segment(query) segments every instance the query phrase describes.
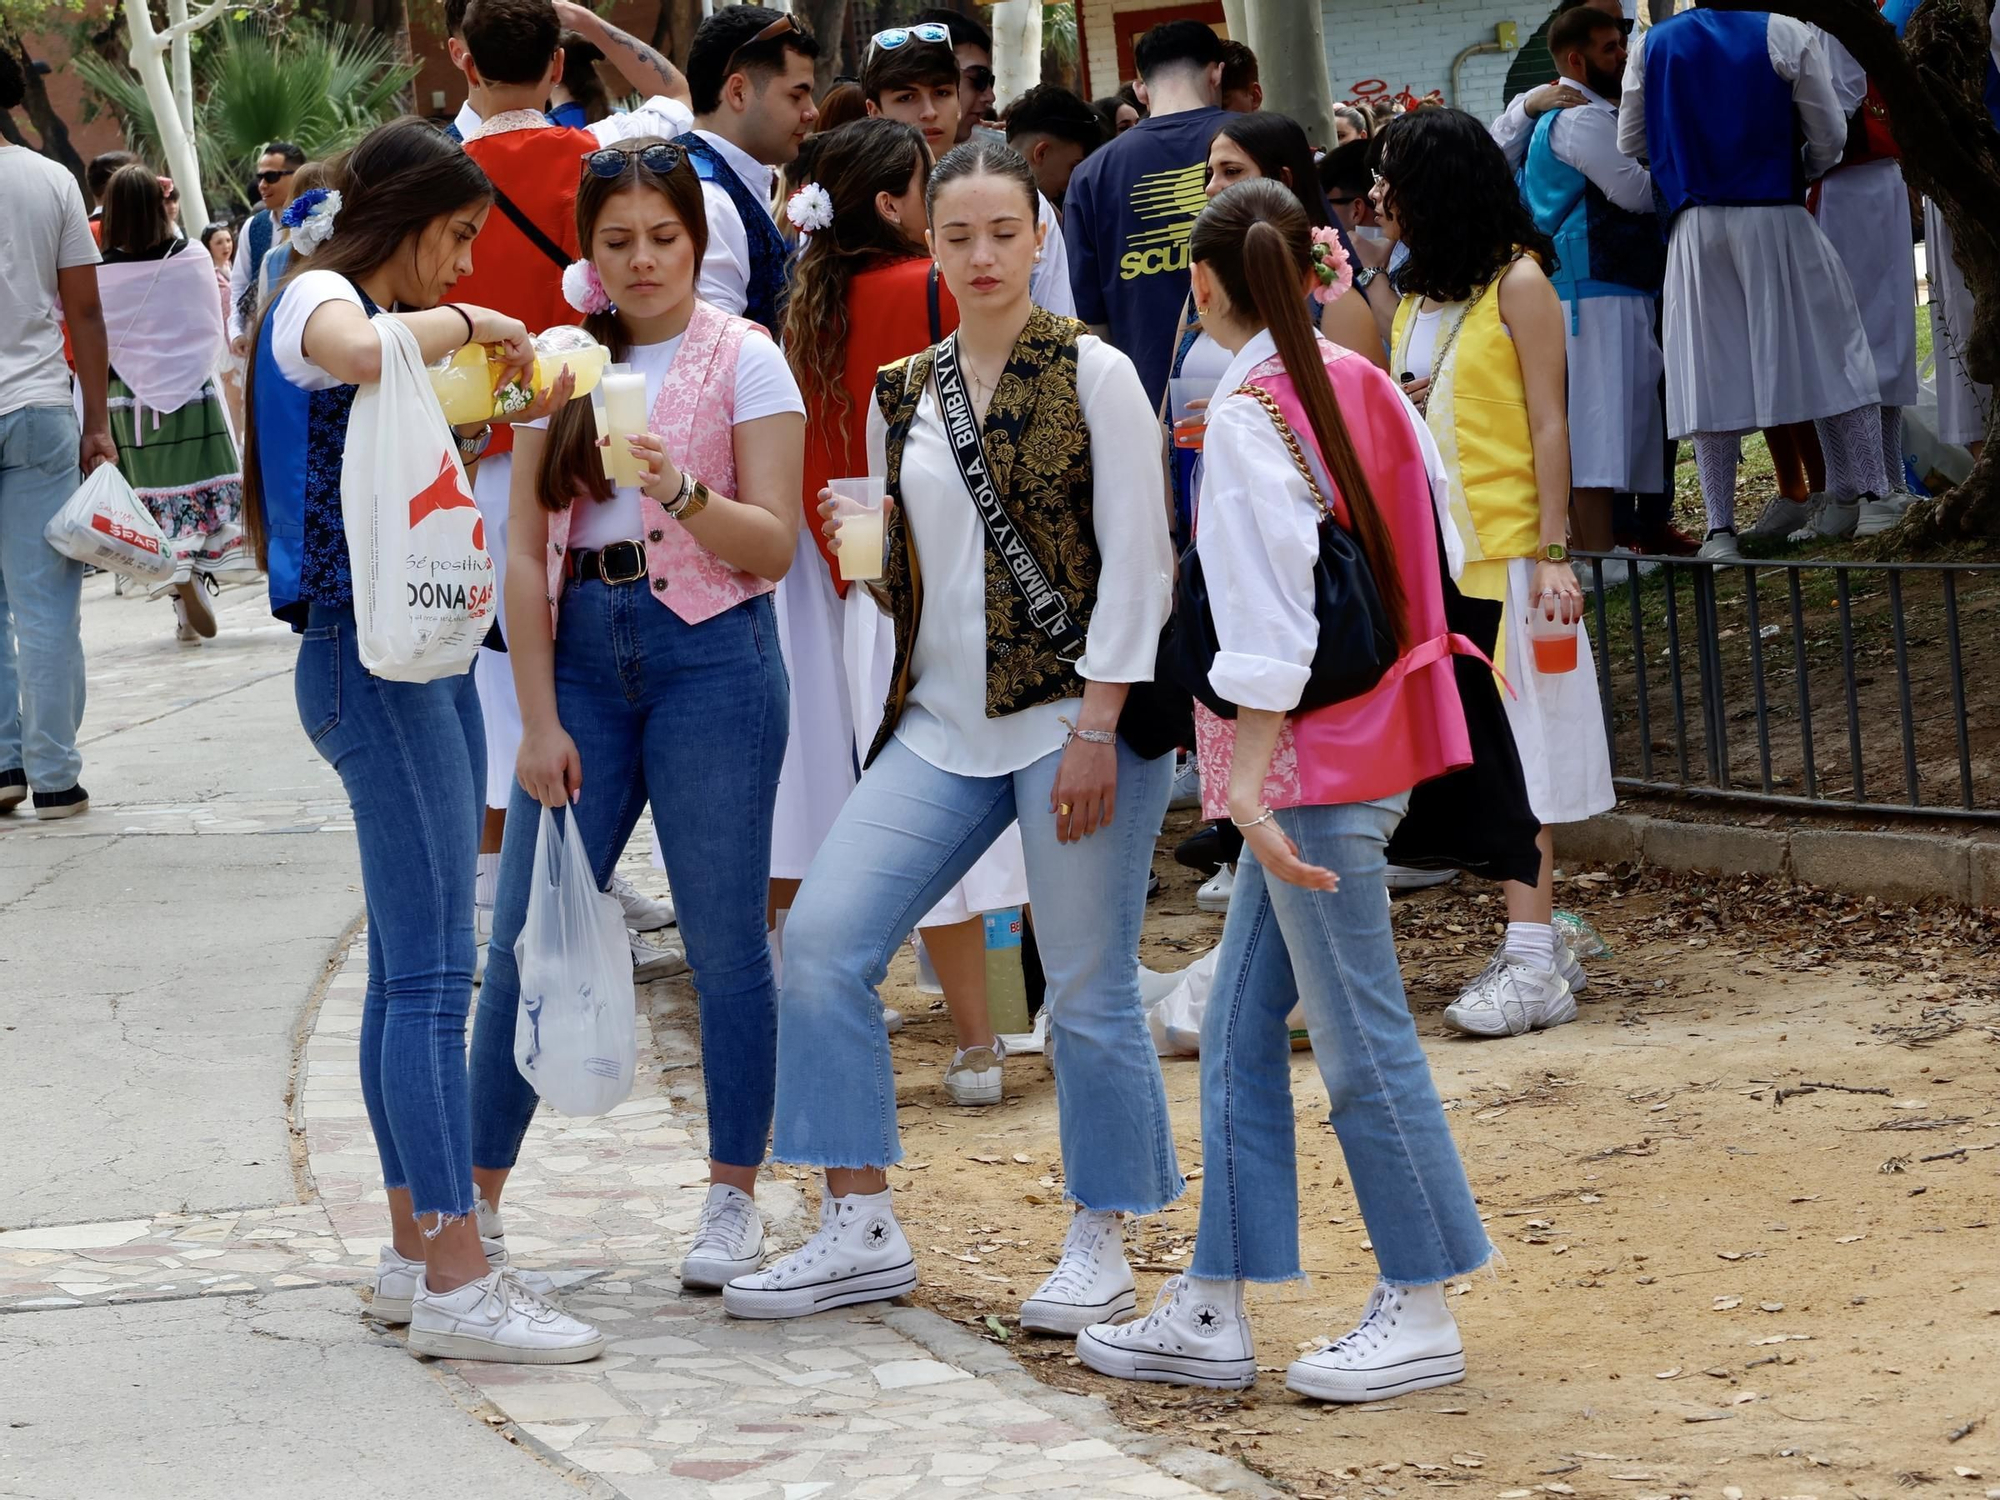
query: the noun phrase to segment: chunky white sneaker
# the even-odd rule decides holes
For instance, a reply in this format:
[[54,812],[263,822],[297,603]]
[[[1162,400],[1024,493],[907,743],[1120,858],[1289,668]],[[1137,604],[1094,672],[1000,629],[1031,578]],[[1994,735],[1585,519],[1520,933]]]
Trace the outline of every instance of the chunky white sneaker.
[[752,1197],[731,1185],[711,1184],[692,1243],[679,1271],[683,1288],[719,1291],[735,1278],[754,1272],[762,1265],[765,1249],[763,1226]]
[[1755,523],[1742,533],[1745,538],[1766,541],[1783,540],[1810,521],[1818,505],[1824,498],[1823,493],[1815,492],[1804,502],[1793,501],[1778,495],[1769,501]]
[[1857,538],[1866,538],[1883,534],[1898,524],[1914,502],[1908,494],[1898,493],[1884,499],[1864,498],[1859,507],[1859,516],[1853,535]]
[[1120,1379],[1203,1386],[1218,1389],[1245,1389],[1254,1384],[1257,1375],[1250,1325],[1243,1308],[1241,1283],[1192,1283],[1185,1276],[1174,1276],[1163,1285],[1147,1317],[1118,1325],[1106,1323],[1086,1327],[1077,1339],[1077,1353],[1084,1366]]
[[629,939],[633,962],[633,978],[637,984],[687,973],[689,968],[683,949],[674,945],[655,946],[634,935]]
[[527,1364],[569,1364],[593,1359],[603,1352],[606,1341],[600,1330],[574,1317],[528,1289],[518,1273],[503,1267],[448,1293],[434,1293],[421,1281],[414,1295],[408,1341],[412,1352],[436,1357]]
[[1423,870],[1391,864],[1385,869],[1385,881],[1389,891],[1408,891],[1435,887],[1452,881],[1458,873],[1455,869]]
[[1122,1216],[1117,1213],[1080,1210],[1073,1214],[1063,1252],[1054,1271],[1022,1306],[1019,1320],[1024,1331],[1076,1337],[1093,1324],[1112,1322],[1137,1308],[1134,1279],[1123,1252]]
[[1201,806],[1201,780],[1197,758],[1191,755],[1180,762],[1172,784],[1169,811],[1197,809]]
[[[1557,926],[1554,945],[1557,971],[1568,984],[1572,995],[1578,994],[1589,987],[1588,978],[1574,949],[1566,939],[1561,928]],[[1504,939],[1489,965],[1503,962],[1506,951]]]
[[1445,1023],[1463,1034],[1482,1037],[1513,1036],[1566,1023],[1576,1018],[1577,1008],[1569,983],[1555,968],[1543,969],[1503,950],[1444,1012]]
[[1213,877],[1198,890],[1195,900],[1198,908],[1205,911],[1227,913],[1235,881],[1235,872],[1233,863],[1223,863]]
[[1860,502],[1836,502],[1829,496],[1821,495],[1807,520],[1788,534],[1787,539],[1795,543],[1844,538],[1852,535],[1859,522]]
[[670,899],[655,899],[639,891],[624,876],[613,873],[606,887],[606,893],[618,900],[623,910],[626,927],[633,932],[651,932],[675,925],[677,920],[674,907]]
[[944,1076],[943,1087],[952,1103],[962,1107],[979,1107],[1000,1103],[1003,1093],[1003,1062],[1006,1055],[1005,1044],[996,1037],[993,1047],[981,1046],[957,1050]]
[[1716,529],[1710,531],[1696,553],[1696,559],[1727,563],[1739,563],[1744,561],[1735,532],[1723,529]]
[[914,1290],[917,1280],[912,1253],[892,1211],[890,1191],[835,1199],[830,1213],[823,1206],[821,1227],[804,1246],[765,1270],[731,1280],[723,1289],[724,1309],[731,1316],[752,1319],[788,1319],[853,1304],[890,1300]]
[[1465,1370],[1462,1342],[1440,1286],[1401,1289],[1378,1282],[1358,1327],[1334,1343],[1289,1365],[1286,1387],[1299,1394],[1322,1401],[1358,1403],[1380,1401],[1413,1391],[1462,1381]]

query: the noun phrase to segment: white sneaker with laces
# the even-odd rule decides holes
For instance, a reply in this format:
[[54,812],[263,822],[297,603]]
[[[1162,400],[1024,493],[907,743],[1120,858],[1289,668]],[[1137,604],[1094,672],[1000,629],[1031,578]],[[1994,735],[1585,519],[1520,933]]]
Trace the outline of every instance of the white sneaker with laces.
[[1003,1062],[1006,1055],[1005,1044],[997,1036],[992,1047],[978,1046],[957,1050],[944,1076],[943,1087],[952,1103],[962,1107],[980,1107],[999,1103],[1003,1095]]
[[482,1240],[496,1242],[504,1247],[505,1227],[498,1208],[483,1198],[476,1198],[475,1203],[475,1221],[477,1230]]
[[[422,1260],[405,1258],[390,1245],[383,1245],[380,1252],[369,1307],[371,1315],[386,1324],[401,1325],[411,1322],[413,1302],[424,1276],[425,1264]],[[554,1279],[544,1272],[511,1266],[507,1251],[501,1242],[481,1236],[481,1244],[491,1270],[508,1269],[531,1292],[555,1305],[559,1293]]]
[[[1788,534],[1787,540],[1795,543],[1844,538],[1852,535],[1857,526],[1860,513],[1860,501],[1836,502],[1828,495],[1820,495],[1809,519]],[[1864,495],[1863,500],[1874,498]]]
[[1196,897],[1197,908],[1206,911],[1227,913],[1235,881],[1235,871],[1233,863],[1223,863],[1213,877],[1198,890]]
[[1769,501],[1755,523],[1742,533],[1744,537],[1764,541],[1780,541],[1809,523],[1824,495],[1814,491],[1805,502],[1793,501],[1778,495]]
[[[1554,946],[1557,971],[1568,984],[1572,995],[1579,994],[1589,987],[1589,980],[1575,951],[1563,935],[1561,928],[1556,928]],[[1497,963],[1502,961],[1506,952],[1505,938],[1490,963]]]
[[1740,563],[1744,560],[1739,547],[1738,537],[1732,530],[1716,529],[1710,531],[1696,553],[1696,559],[1727,563]]
[[601,1331],[565,1312],[529,1289],[518,1273],[503,1266],[450,1292],[436,1293],[421,1279],[414,1293],[408,1342],[412,1352],[434,1357],[525,1364],[567,1364],[591,1360],[603,1352],[606,1341]]
[[1858,520],[1853,535],[1857,538],[1873,537],[1885,533],[1899,523],[1914,501],[1908,494],[1896,493],[1885,499],[1864,498],[1860,505]]
[[1083,1364],[1100,1373],[1120,1379],[1201,1386],[1218,1389],[1245,1389],[1254,1384],[1257,1372],[1250,1325],[1244,1310],[1241,1283],[1195,1282],[1184,1276],[1173,1276],[1162,1286],[1152,1310],[1142,1319],[1116,1325],[1105,1323],[1084,1328],[1077,1341],[1077,1353]]
[[687,973],[689,967],[682,948],[672,945],[655,946],[634,935],[629,941],[633,960],[633,978],[637,984]]
[[1544,969],[1503,949],[1444,1012],[1445,1023],[1463,1034],[1482,1037],[1511,1036],[1564,1024],[1577,1018],[1577,1007],[1568,982],[1556,968]]
[[627,929],[636,932],[652,932],[676,925],[676,912],[670,899],[657,899],[640,892],[624,876],[613,873],[606,887],[606,893],[618,900],[623,910]]
[[1197,758],[1190,755],[1180,762],[1172,784],[1169,811],[1197,809],[1201,806],[1201,779]]
[[1359,1325],[1341,1339],[1292,1363],[1287,1372],[1286,1387],[1299,1394],[1322,1401],[1358,1403],[1384,1400],[1413,1391],[1460,1382],[1466,1372],[1461,1339],[1440,1285],[1402,1289],[1378,1282]]
[[1093,1324],[1108,1323],[1136,1310],[1135,1282],[1123,1251],[1122,1216],[1117,1213],[1080,1210],[1073,1214],[1062,1254],[1054,1271],[1021,1307],[1020,1324],[1026,1331],[1075,1337]]
[[765,1249],[762,1221],[751,1196],[732,1186],[719,1183],[710,1186],[693,1241],[679,1271],[683,1288],[719,1291],[733,1279],[756,1271],[762,1265]]
[[833,1200],[830,1213],[823,1204],[821,1227],[801,1248],[762,1271],[733,1279],[723,1289],[724,1309],[730,1316],[749,1319],[780,1319],[798,1317],[845,1306],[893,1299],[914,1290],[917,1280],[912,1253],[892,1211],[890,1191],[869,1195],[856,1194]]

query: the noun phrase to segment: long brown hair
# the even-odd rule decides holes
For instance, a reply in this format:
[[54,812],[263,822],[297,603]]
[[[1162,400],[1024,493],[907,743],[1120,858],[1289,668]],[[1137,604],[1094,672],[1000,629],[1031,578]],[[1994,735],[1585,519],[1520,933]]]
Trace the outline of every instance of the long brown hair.
[[[656,136],[621,140],[616,148],[627,153],[623,169],[616,177],[604,178],[583,167],[576,199],[576,225],[582,256],[589,258],[598,219],[610,198],[638,187],[666,196],[691,240],[693,273],[697,278],[709,238],[700,178],[686,157],[668,173],[657,173],[643,165],[638,153],[648,146],[666,144]],[[550,418],[546,446],[537,483],[537,498],[549,511],[561,511],[580,495],[601,501],[611,498],[612,487],[603,467],[589,401],[571,401]],[[609,350],[612,362],[626,361],[632,346],[624,325],[615,310],[584,316],[582,327]]]
[[929,154],[921,133],[910,125],[885,118],[868,118],[816,138],[812,180],[826,191],[834,207],[832,224],[811,234],[797,257],[783,331],[787,358],[809,403],[817,403],[822,413],[835,412],[845,433],[853,407],[843,379],[849,334],[847,294],[854,275],[875,266],[919,254],[902,230],[886,221],[875,208],[878,193],[903,194],[920,168],[928,176]]
[[104,247],[128,254],[141,254],[159,245],[172,235],[164,192],[158,175],[149,166],[134,162],[118,168],[109,179],[103,194],[102,234]]
[[1205,265],[1219,283],[1237,317],[1266,326],[1299,395],[1327,469],[1347,509],[1350,526],[1367,559],[1400,649],[1409,646],[1407,610],[1390,534],[1358,456],[1325,367],[1305,305],[1304,283],[1311,264],[1311,228],[1295,194],[1279,181],[1264,177],[1235,184],[1212,200],[1199,218],[1190,236],[1190,261]]
[[[294,255],[276,291],[307,270],[330,270],[354,280],[371,274],[401,254],[414,259],[422,235],[439,219],[491,201],[493,188],[481,167],[431,121],[407,115],[374,129],[347,153],[325,164],[327,186],[343,195],[335,230],[309,258]],[[242,461],[245,527],[261,566],[268,567],[268,537],[262,492],[256,405],[257,368],[265,321],[260,315],[252,329],[247,364]]]

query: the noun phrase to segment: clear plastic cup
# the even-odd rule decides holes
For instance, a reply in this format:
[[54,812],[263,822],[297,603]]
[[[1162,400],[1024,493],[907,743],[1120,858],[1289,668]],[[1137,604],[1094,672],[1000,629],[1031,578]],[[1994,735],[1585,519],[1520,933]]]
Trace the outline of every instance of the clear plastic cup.
[[1575,670],[1578,664],[1578,635],[1580,620],[1565,622],[1562,617],[1562,601],[1559,595],[1549,591],[1532,602],[1528,615],[1528,633],[1536,670],[1543,675],[1557,675]]
[[886,562],[886,538],[885,531],[886,481],[877,477],[833,478],[827,483],[833,497],[833,516],[836,522],[835,548],[842,578],[845,582],[867,582],[882,579]]
[[1173,428],[1173,439],[1176,447],[1197,450],[1202,447],[1205,431],[1207,406],[1214,396],[1217,380],[1189,377],[1171,377],[1169,383],[1169,414]]

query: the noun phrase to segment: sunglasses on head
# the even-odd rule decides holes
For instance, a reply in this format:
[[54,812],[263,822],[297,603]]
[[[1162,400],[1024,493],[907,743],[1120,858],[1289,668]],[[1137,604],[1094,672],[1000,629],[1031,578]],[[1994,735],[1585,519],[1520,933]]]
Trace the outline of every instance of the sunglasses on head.
[[288,168],[280,170],[264,170],[257,172],[256,179],[261,185],[274,185],[280,181],[293,175],[296,169]]
[[932,44],[950,44],[950,29],[941,23],[925,22],[909,26],[889,28],[876,33],[870,38],[869,53],[875,50],[892,51],[900,48],[913,41]]
[[743,52],[775,38],[794,32],[804,37],[805,32],[791,15],[786,14],[762,28],[759,32],[732,52],[722,73],[725,79],[735,70],[736,62]]
[[588,154],[583,158],[585,171],[597,177],[608,180],[618,178],[624,174],[630,161],[636,159],[643,168],[657,175],[667,175],[679,169],[688,160],[685,148],[673,143],[657,143],[634,149],[607,147]]

